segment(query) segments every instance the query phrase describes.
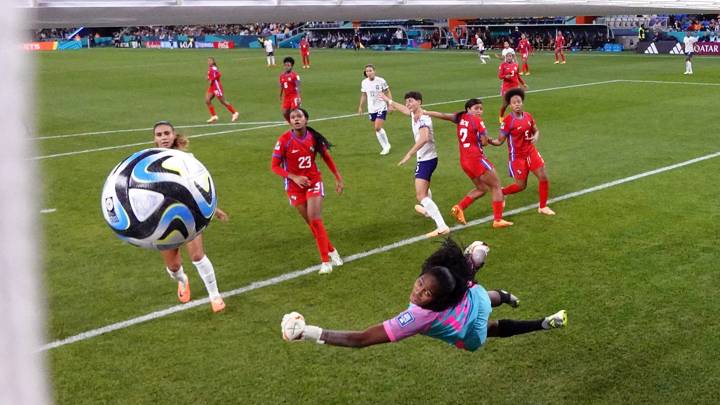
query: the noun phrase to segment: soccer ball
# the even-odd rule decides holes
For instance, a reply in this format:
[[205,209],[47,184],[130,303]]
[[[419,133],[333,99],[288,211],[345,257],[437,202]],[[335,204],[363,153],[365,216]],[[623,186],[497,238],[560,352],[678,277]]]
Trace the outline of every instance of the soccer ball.
[[297,340],[304,331],[306,324],[303,316],[297,312],[293,312],[284,315],[281,324],[282,336],[285,341],[290,341]]
[[101,208],[106,222],[119,238],[133,245],[145,248],[163,250],[176,248],[196,237],[209,223],[215,212],[217,201],[215,186],[208,170],[191,154],[174,149],[152,148],[137,152],[120,162],[110,173],[104,185],[101,198]]
[[489,246],[485,243],[481,241],[474,241],[465,249],[464,253],[467,260],[473,270],[479,270],[485,263],[486,258],[490,250]]

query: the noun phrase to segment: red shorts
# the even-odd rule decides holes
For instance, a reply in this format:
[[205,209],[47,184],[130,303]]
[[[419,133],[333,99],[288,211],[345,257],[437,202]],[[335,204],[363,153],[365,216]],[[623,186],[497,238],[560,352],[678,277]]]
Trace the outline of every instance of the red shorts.
[[477,160],[461,160],[461,166],[463,170],[470,179],[473,179],[479,177],[485,173],[485,172],[494,170],[494,167],[490,161],[485,158],[482,158]]
[[528,59],[529,55],[528,53],[522,53],[521,55],[521,59],[526,60]]
[[538,151],[534,149],[529,156],[514,159],[508,163],[510,177],[523,180],[528,177],[529,173],[544,167],[544,160]]
[[290,205],[295,206],[305,204],[309,198],[318,197],[324,197],[324,186],[322,180],[318,180],[309,187],[307,188],[302,188],[295,183],[288,179],[289,185],[288,183],[287,193]]
[[222,87],[214,86],[210,86],[207,91],[207,93],[212,94],[217,97],[223,97],[224,94],[223,93]]
[[282,109],[289,110],[291,110],[299,107],[301,102],[301,101],[300,97],[284,97],[283,100],[282,105]]

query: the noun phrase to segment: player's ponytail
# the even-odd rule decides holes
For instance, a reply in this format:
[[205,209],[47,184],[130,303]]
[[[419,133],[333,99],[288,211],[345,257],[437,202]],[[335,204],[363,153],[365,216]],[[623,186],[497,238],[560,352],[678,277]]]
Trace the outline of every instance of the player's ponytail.
[[430,274],[436,281],[438,286],[438,290],[432,302],[425,307],[428,309],[439,312],[445,310],[458,304],[474,281],[474,272],[468,264],[462,248],[453,240],[449,238],[443,242],[441,247],[429,257],[427,258],[422,267],[421,274]]
[[176,133],[176,138],[173,144],[173,149],[178,149],[184,151],[188,148],[190,142],[188,138],[182,134]]

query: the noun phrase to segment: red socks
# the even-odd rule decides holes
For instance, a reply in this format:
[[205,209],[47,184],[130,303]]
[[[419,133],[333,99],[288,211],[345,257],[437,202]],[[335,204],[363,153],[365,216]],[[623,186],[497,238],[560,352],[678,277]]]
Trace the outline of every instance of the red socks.
[[229,105],[226,105],[226,107],[231,114],[234,114],[236,111],[231,104],[227,104]]
[[463,211],[473,203],[473,199],[467,196],[465,196],[458,204]]
[[216,114],[216,113],[215,109],[213,105],[208,105],[208,109],[211,115],[211,116],[215,116]]
[[322,219],[316,219],[311,221],[310,226],[317,243],[318,250],[319,250],[322,262],[329,262],[329,257],[328,252],[334,249],[329,248],[331,247],[328,236],[324,227]]
[[492,204],[493,212],[495,221],[501,220],[503,217],[503,201],[493,201]]
[[539,184],[539,207],[542,208],[546,207],[547,203],[549,187],[549,182],[547,181],[540,181]]
[[507,195],[516,193],[522,190],[520,188],[516,183],[514,183],[502,189],[502,191],[503,195]]

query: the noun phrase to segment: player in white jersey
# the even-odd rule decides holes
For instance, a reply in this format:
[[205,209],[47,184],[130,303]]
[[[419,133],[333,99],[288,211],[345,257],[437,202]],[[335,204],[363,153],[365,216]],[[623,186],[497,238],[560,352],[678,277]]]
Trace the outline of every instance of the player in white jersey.
[[374,65],[369,64],[364,67],[363,75],[366,77],[361,83],[361,93],[358,111],[359,115],[363,113],[363,105],[367,100],[367,106],[370,122],[372,120],[377,139],[382,149],[380,155],[386,155],[390,152],[391,146],[383,126],[387,116],[388,109],[388,105],[380,96],[382,93],[392,99],[391,93],[387,83],[382,77],[376,76]]
[[432,194],[430,190],[430,183],[432,175],[438,164],[438,157],[435,145],[431,116],[424,115],[421,107],[422,101],[422,95],[418,92],[412,91],[405,94],[405,105],[395,102],[389,97],[381,93],[382,99],[399,111],[411,117],[411,125],[415,142],[398,164],[398,166],[405,164],[415,153],[417,161],[415,173],[415,187],[416,197],[420,205],[414,206],[417,212],[433,219],[436,224],[436,229],[425,236],[430,237],[448,234],[450,230],[443,218],[438,207],[432,199]]
[[515,54],[515,53],[514,49],[510,47],[510,45],[508,41],[503,42],[503,47],[500,55],[496,54],[496,57],[500,58],[503,61],[507,60],[505,59],[506,55],[511,54],[514,60]]
[[264,48],[266,53],[267,67],[276,66],[274,54],[274,51],[273,42],[271,38],[267,37],[262,42]]
[[692,62],[692,58],[694,54],[694,46],[697,41],[698,43],[698,38],[693,36],[690,31],[687,31],[685,36],[683,40],[684,44],[684,49],[686,57],[685,62],[685,66],[686,68],[684,74],[687,75],[693,75]]
[[479,34],[476,34],[475,37],[478,53],[480,60],[483,64],[487,63],[485,59],[489,59],[490,57],[491,56],[485,55],[485,47],[484,42]]

